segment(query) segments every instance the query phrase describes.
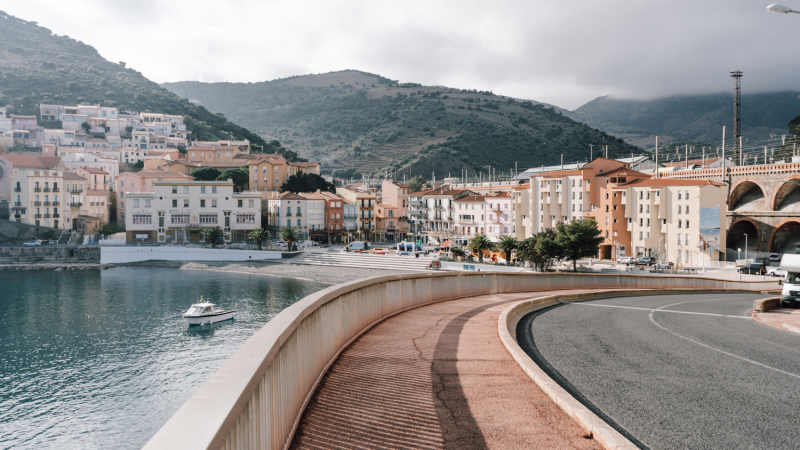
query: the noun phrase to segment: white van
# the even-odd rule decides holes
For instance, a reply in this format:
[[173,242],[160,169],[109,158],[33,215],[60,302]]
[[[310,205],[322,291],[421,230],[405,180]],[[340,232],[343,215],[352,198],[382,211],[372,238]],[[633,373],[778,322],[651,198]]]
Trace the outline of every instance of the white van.
[[349,252],[358,251],[365,251],[369,249],[369,242],[357,241],[351,243],[347,246],[345,251],[351,251]]
[[783,286],[782,295],[782,306],[796,305],[800,305],[800,254],[784,254],[781,260],[780,267],[786,274],[785,282]]

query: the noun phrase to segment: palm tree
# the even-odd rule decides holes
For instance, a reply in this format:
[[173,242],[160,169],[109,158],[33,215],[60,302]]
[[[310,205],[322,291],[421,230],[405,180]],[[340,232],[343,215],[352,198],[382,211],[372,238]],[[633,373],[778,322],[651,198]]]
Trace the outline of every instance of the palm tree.
[[258,250],[262,250],[262,244],[264,240],[268,237],[267,231],[262,228],[259,228],[254,230],[250,233],[248,237],[256,242],[258,246]]
[[507,265],[510,261],[511,252],[516,249],[519,243],[514,237],[510,236],[503,236],[500,240],[498,247],[503,253]]
[[457,247],[454,247],[450,249],[450,250],[454,257],[462,257],[466,256],[466,255],[465,251],[461,248]]
[[297,229],[290,226],[281,228],[281,237],[287,244],[289,250],[291,250],[296,242],[300,241],[302,238],[301,232]]
[[216,227],[203,229],[202,236],[205,241],[210,242],[214,249],[218,243],[219,239],[224,236],[222,229],[218,226]]
[[481,234],[477,234],[470,242],[468,246],[469,249],[478,253],[479,262],[482,263],[483,259],[483,251],[488,250],[494,249],[494,245],[485,235]]

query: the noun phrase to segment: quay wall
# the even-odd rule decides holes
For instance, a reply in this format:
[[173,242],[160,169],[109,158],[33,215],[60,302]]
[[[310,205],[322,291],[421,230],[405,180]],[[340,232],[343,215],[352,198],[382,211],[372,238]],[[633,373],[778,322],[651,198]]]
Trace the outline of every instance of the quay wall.
[[113,246],[104,246],[100,249],[100,263],[105,264],[121,264],[154,260],[173,261],[244,261],[277,260],[283,258],[283,253],[278,251],[270,251],[198,248],[170,246],[117,247]]
[[289,447],[304,410],[319,382],[341,352],[353,341],[382,320],[416,307],[458,298],[499,293],[515,293],[573,289],[689,289],[699,291],[761,291],[779,288],[778,281],[731,281],[692,276],[651,276],[615,274],[550,273],[544,274],[439,272],[435,273],[384,276],[337,285],[308,296],[284,310],[253,335],[171,418],[145,446],[145,450],[218,449],[285,449]]
[[96,247],[55,247],[41,246],[39,247],[0,247],[0,264],[27,263],[47,262],[92,263],[99,263],[101,258],[100,249]]

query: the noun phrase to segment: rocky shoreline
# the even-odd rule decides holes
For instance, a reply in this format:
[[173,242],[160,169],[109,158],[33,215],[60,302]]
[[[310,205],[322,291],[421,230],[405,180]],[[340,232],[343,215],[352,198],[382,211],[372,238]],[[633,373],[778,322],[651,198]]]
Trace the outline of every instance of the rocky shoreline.
[[83,263],[49,262],[43,262],[41,263],[24,263],[0,264],[0,271],[9,271],[20,270],[24,271],[37,270],[67,271],[78,270],[101,270],[108,269],[116,265],[93,263]]

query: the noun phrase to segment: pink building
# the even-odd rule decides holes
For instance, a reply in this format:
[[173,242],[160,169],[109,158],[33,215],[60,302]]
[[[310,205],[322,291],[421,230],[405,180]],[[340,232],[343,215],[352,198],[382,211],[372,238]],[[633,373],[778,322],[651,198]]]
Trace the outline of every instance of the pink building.
[[118,175],[115,181],[117,194],[117,223],[121,224],[125,223],[125,197],[127,193],[135,193],[154,192],[154,182],[163,180],[190,181],[194,181],[193,177],[180,173],[152,169],[136,172],[126,172]]

